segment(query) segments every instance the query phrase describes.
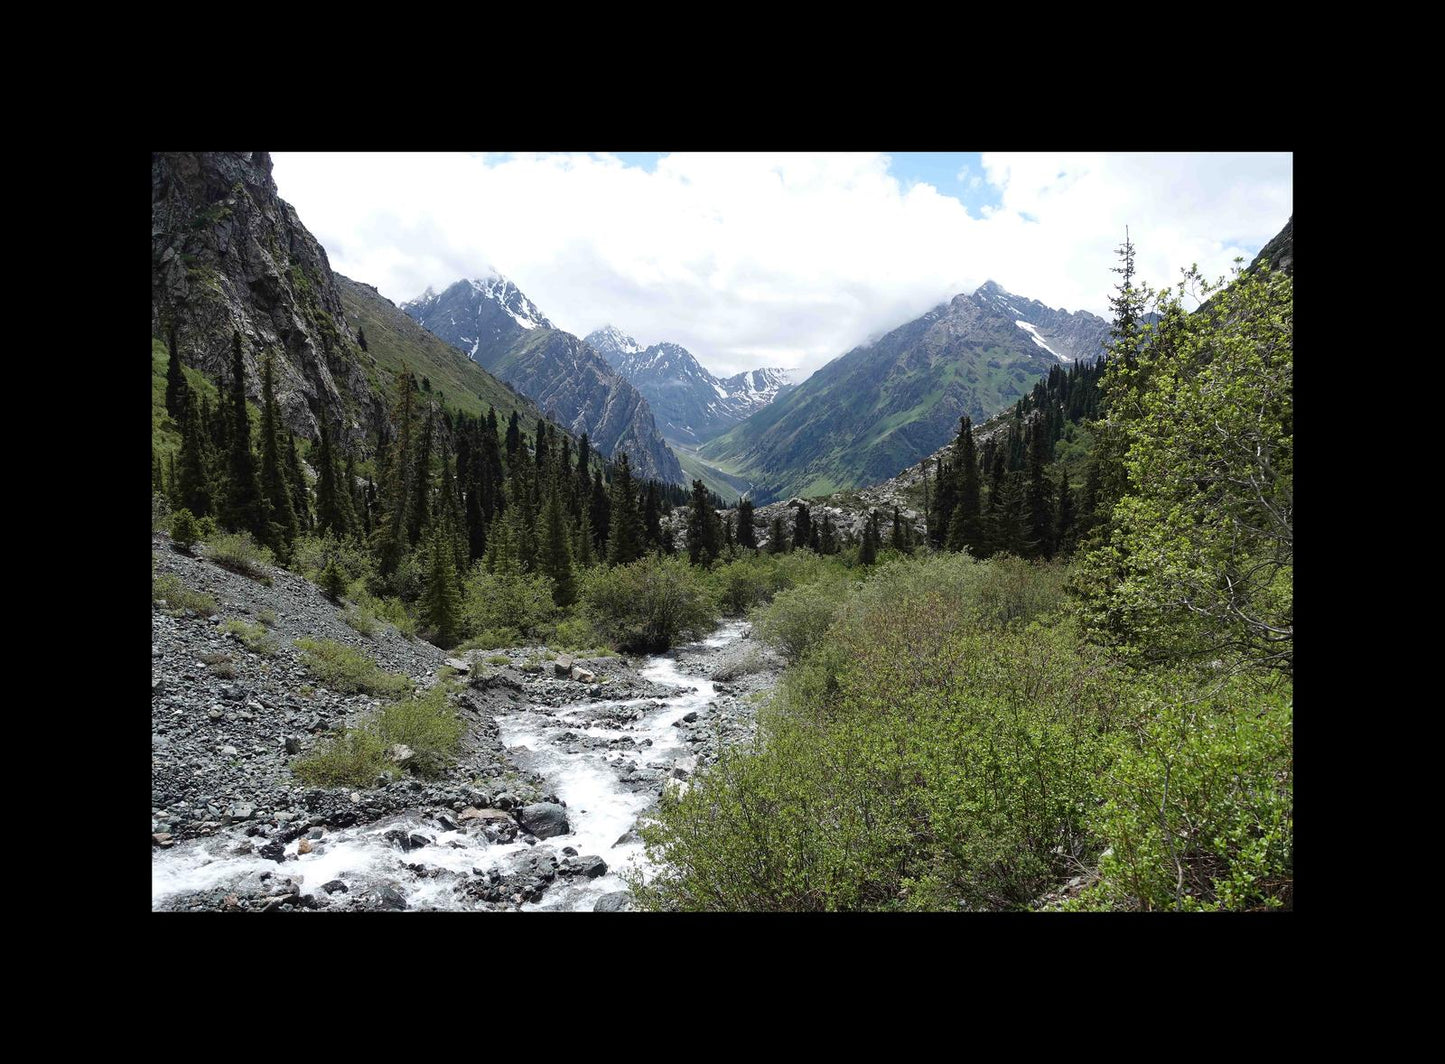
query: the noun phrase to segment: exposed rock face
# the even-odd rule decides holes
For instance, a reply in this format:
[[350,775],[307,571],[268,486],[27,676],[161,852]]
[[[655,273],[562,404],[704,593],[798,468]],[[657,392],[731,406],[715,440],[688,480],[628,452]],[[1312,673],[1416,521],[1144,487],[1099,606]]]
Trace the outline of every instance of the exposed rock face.
[[879,481],[916,462],[949,441],[964,413],[979,423],[1015,402],[1055,365],[1097,357],[1108,335],[1108,322],[1087,312],[1067,313],[1012,294],[990,281],[970,295],[959,295],[925,315],[829,363],[766,410],[699,448],[700,457],[756,482],[755,499],[762,503],[792,495],[809,497]]
[[458,281],[439,294],[430,290],[401,308],[424,328],[471,356],[478,364],[532,399],[553,420],[577,437],[586,431],[593,446],[606,456],[627,453],[635,475],[677,483],[686,482],[680,465],[658,432],[648,401],[588,343],[556,328],[510,280],[494,275],[485,278]]
[[183,361],[222,381],[229,376],[233,330],[242,334],[248,395],[259,398],[262,360],[267,349],[275,353],[276,394],[289,429],[314,439],[318,434],[316,415],[323,412],[344,436],[355,439],[380,425],[384,408],[367,383],[358,348],[345,327],[343,308],[325,252],[301,223],[294,209],[278,197],[268,152],[180,153],[152,154],[152,335],[163,339],[174,324]]
[[657,418],[662,435],[670,442],[692,446],[712,438],[773,401],[788,384],[787,371],[770,369],[747,371],[723,380],[714,376],[685,348],[667,341],[644,348],[634,340],[610,325],[589,334],[586,340],[644,395]]

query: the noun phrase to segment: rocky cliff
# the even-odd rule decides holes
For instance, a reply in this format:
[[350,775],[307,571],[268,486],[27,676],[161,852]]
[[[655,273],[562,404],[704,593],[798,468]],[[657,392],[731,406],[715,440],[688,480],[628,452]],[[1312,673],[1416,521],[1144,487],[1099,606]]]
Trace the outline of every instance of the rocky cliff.
[[345,326],[343,305],[325,252],[300,221],[295,210],[278,196],[268,152],[166,152],[152,154],[152,336],[164,339],[174,326],[184,362],[222,380],[229,374],[233,330],[242,333],[248,395],[259,397],[261,363],[267,350],[275,353],[276,391],[287,425],[296,433],[315,438],[318,414],[324,414],[354,440],[381,425],[385,405],[368,382],[364,358]]

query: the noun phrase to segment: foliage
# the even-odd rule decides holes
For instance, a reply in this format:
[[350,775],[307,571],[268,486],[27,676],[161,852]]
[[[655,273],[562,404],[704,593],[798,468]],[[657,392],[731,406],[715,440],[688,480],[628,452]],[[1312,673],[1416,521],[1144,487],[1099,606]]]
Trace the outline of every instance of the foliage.
[[206,616],[214,616],[218,611],[218,605],[212,596],[188,588],[175,574],[166,573],[153,576],[152,585],[152,605],[164,602],[169,613],[182,613],[189,611]]
[[291,771],[306,785],[319,787],[371,787],[388,767],[385,758],[386,743],[373,731],[363,728],[352,728],[337,736],[322,742],[313,751],[293,762]]
[[226,635],[234,635],[249,651],[265,656],[274,656],[279,648],[262,624],[251,624],[238,619],[229,619],[221,627],[221,632]]
[[181,550],[190,554],[191,547],[200,539],[200,530],[193,514],[187,509],[181,508],[171,516],[170,527],[171,541]]
[[334,640],[302,638],[293,642],[300,652],[301,663],[313,676],[330,689],[345,694],[364,693],[394,697],[410,690],[412,683],[406,676],[382,671],[372,659],[360,652]]
[[385,707],[378,714],[375,723],[376,732],[387,746],[399,743],[411,747],[414,757],[406,762],[406,767],[417,774],[430,777],[439,776],[452,764],[466,728],[451,705],[446,685],[438,684],[414,698],[399,701]]
[[377,619],[369,609],[353,606],[342,614],[342,621],[363,636],[372,637],[375,633],[377,626]]
[[590,651],[599,648],[603,640],[586,616],[577,616],[564,619],[557,624],[553,644],[562,650],[573,651]]
[[1237,675],[1202,693],[1181,675],[1161,677],[1130,723],[1115,736],[1112,759],[1091,824],[1110,848],[1100,865],[1101,880],[1082,901],[1087,908],[1101,904],[1132,909],[1238,910],[1292,907],[1293,810],[1292,691],[1289,683],[1262,690]]
[[582,595],[586,612],[597,632],[619,649],[637,651],[662,651],[684,639],[701,635],[715,622],[716,608],[706,577],[682,558],[653,555],[628,565],[590,571],[583,580]]
[[227,569],[249,577],[268,586],[272,584],[271,568],[275,560],[269,549],[258,545],[248,532],[216,535],[206,546],[206,555],[210,560]]
[[[1292,283],[1288,276],[1263,270],[1237,276],[1227,288],[1207,285],[1191,270],[1176,291],[1160,296],[1161,319],[1134,365],[1121,359],[1105,381],[1111,399],[1110,428],[1122,441],[1129,488],[1111,512],[1112,536],[1087,557],[1079,582],[1087,622],[1096,636],[1132,651],[1144,662],[1234,656],[1250,665],[1292,673],[1293,557]],[[1196,314],[1183,314],[1182,302],[1192,289],[1214,298]]]
[[778,593],[770,605],[756,610],[752,617],[757,637],[774,647],[790,662],[797,662],[825,637],[841,604],[846,585],[837,579],[810,584]]
[[541,636],[548,629],[557,613],[553,598],[553,582],[545,576],[538,574],[527,575],[508,567],[491,574],[479,563],[474,565],[464,585],[462,611],[462,632],[472,641],[484,633],[504,633],[510,631],[514,635],[484,644],[488,646],[512,645],[523,640]]

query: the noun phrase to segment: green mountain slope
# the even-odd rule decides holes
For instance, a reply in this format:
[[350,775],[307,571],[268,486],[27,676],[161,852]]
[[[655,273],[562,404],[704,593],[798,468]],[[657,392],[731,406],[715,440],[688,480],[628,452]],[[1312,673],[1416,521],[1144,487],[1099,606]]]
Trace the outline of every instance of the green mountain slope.
[[697,451],[700,457],[758,484],[753,496],[759,503],[795,495],[810,497],[882,481],[936,450],[950,439],[964,413],[980,422],[1017,401],[1052,367],[1067,359],[1095,357],[1108,328],[1097,316],[1052,310],[988,283],[972,295],[962,295],[825,366],[795,390]]

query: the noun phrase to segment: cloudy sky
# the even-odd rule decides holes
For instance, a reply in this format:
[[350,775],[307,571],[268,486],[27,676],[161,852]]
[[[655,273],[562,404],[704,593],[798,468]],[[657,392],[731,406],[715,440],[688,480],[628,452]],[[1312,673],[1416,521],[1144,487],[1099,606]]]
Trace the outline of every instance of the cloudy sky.
[[372,284],[396,303],[490,270],[510,277],[559,327],[582,336],[609,321],[643,343],[680,342],[719,376],[767,364],[808,372],[988,279],[1052,306],[1107,315],[1117,247],[1128,225],[1141,277],[1157,286],[1177,279],[1179,268],[1195,262],[1210,276],[1226,273],[1236,256],[1252,257],[1292,214],[1292,154],[906,153],[773,153],[369,154],[277,152],[274,179],[342,274]]

